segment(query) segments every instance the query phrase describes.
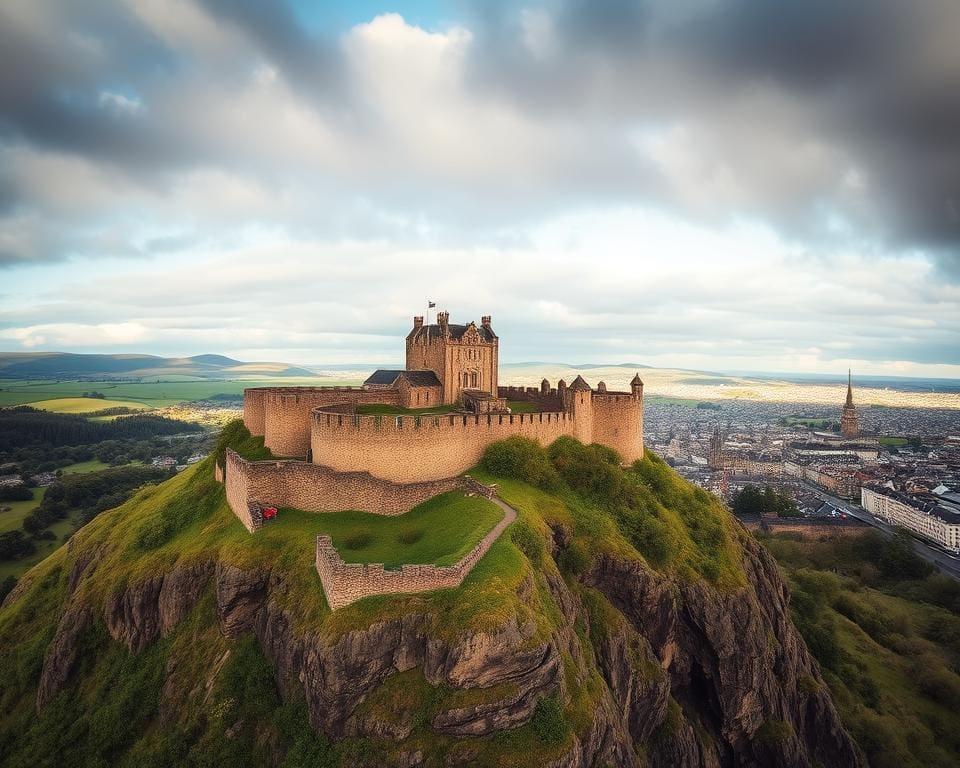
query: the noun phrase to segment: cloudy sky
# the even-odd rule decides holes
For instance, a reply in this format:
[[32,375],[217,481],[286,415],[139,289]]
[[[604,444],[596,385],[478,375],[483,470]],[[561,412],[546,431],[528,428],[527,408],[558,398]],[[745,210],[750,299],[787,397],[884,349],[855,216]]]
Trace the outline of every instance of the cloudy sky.
[[0,5],[0,350],[207,353],[304,363],[398,362],[410,318],[431,298],[460,322],[492,313],[507,361],[632,362],[713,370],[834,371],[960,377],[960,5],[954,0],[650,0],[634,3],[603,0],[318,3],[240,0],[5,0]]

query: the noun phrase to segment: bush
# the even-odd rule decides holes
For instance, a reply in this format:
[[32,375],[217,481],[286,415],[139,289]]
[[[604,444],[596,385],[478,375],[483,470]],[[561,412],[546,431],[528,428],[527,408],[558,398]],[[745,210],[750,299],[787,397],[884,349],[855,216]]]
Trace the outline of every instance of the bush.
[[792,736],[794,732],[792,726],[787,722],[780,720],[767,720],[757,730],[754,735],[754,739],[761,744],[774,745],[781,744]]
[[567,735],[569,728],[566,722],[562,705],[556,696],[551,696],[540,699],[537,703],[531,722],[534,731],[543,743],[553,745],[563,742]]
[[536,441],[523,437],[515,436],[504,440],[495,442],[488,446],[480,462],[481,467],[492,474],[502,477],[517,479],[547,490],[554,490],[560,487],[560,482],[556,472],[544,452]]
[[0,501],[23,501],[32,500],[33,496],[32,490],[25,485],[21,484],[20,485],[6,486],[0,487]]
[[15,577],[9,574],[0,584],[0,604],[13,589],[16,585],[17,581]]
[[34,542],[29,539],[22,531],[15,530],[0,534],[0,560],[12,560],[27,556],[34,553],[36,548]]

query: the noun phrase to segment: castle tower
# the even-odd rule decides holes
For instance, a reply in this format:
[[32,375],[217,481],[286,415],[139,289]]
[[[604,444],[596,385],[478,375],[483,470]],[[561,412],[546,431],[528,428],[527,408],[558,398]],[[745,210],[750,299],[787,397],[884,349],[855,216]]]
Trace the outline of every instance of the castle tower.
[[437,312],[436,324],[425,324],[422,316],[415,316],[412,329],[406,339],[406,371],[433,370],[441,384],[442,404],[454,404],[460,402],[464,389],[485,392],[496,398],[498,394],[498,366],[499,340],[492,327],[491,315],[482,316],[480,326],[472,321],[463,325],[450,323],[448,311]]
[[643,383],[639,376],[639,373],[637,372],[634,377],[631,381],[631,393],[636,397],[642,398],[643,394]]
[[563,400],[565,409],[572,414],[575,420],[574,436],[584,444],[590,444],[593,440],[593,391],[589,385],[579,374],[565,390]]
[[845,438],[850,439],[858,437],[860,433],[859,428],[857,412],[853,401],[852,388],[852,378],[850,369],[848,369],[848,386],[845,403],[843,407],[841,418],[841,435]]

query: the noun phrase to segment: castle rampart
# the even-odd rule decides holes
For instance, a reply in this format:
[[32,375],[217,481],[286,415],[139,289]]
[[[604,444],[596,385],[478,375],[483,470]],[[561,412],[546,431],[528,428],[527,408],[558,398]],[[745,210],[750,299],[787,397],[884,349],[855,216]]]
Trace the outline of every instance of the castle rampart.
[[311,411],[316,408],[342,403],[350,403],[355,405],[372,403],[394,405],[399,405],[399,392],[395,389],[368,390],[354,387],[278,387],[268,388],[246,389],[244,395],[244,422],[251,434],[264,437],[264,444],[274,455],[289,457],[306,457],[310,444],[309,428]]
[[232,450],[227,450],[225,462],[225,491],[229,507],[251,533],[258,527],[250,511],[250,505],[258,503],[317,512],[352,510],[384,515],[398,515],[439,494],[456,489],[476,490],[469,478],[451,477],[427,482],[398,483],[375,477],[363,471],[337,472],[325,466],[294,460],[249,462]]
[[494,500],[505,512],[503,519],[466,555],[453,566],[405,565],[397,569],[386,569],[383,564],[346,564],[333,546],[330,536],[318,535],[316,549],[316,566],[330,607],[335,610],[365,597],[388,593],[412,593],[458,587],[494,542],[516,517],[516,512],[499,500]]
[[629,393],[604,393],[594,392],[592,399],[592,442],[600,443],[616,450],[624,463],[630,463],[643,458],[643,400]]
[[515,435],[528,437],[545,446],[563,435],[574,435],[576,423],[571,414],[565,412],[518,414],[391,416],[371,416],[325,412],[320,408],[312,414],[311,445],[313,461],[339,471],[362,470],[384,479],[404,483],[416,480],[435,480],[460,474],[476,464],[490,443]]

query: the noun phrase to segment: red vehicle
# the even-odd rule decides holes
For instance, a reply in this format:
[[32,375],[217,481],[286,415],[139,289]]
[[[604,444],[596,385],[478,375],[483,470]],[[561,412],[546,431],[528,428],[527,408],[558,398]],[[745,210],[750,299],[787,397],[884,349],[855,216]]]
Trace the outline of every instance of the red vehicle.
[[277,507],[264,507],[262,510],[262,516],[264,520],[271,520],[277,517]]

